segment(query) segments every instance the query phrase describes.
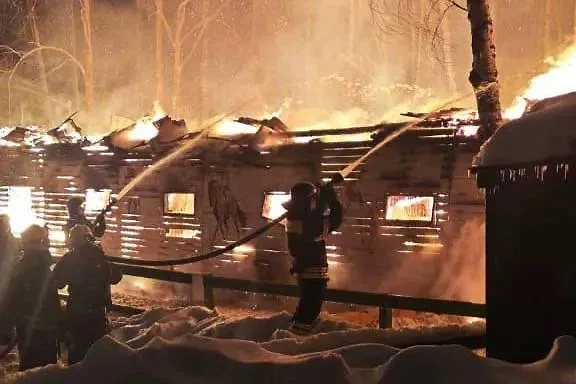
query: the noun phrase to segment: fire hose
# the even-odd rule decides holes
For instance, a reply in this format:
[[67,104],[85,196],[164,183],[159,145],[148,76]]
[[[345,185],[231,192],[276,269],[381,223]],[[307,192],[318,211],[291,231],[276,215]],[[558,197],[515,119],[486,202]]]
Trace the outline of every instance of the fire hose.
[[[217,257],[257,237],[271,229],[273,226],[285,219],[286,213],[267,223],[261,227],[251,232],[245,236],[223,247],[199,255],[176,259],[148,260],[143,259],[108,256],[108,259],[113,262],[130,265],[147,266],[168,266],[188,264],[197,262]],[[363,162],[374,153],[407,131],[411,129],[443,109],[476,93],[483,93],[496,83],[490,83],[481,89],[463,94],[451,99],[413,122],[404,126],[390,134],[376,145],[355,161],[349,164],[339,173],[344,179]],[[124,187],[122,191],[118,194],[118,198],[110,203],[106,210],[108,210],[123,197],[129,188]],[[143,179],[142,175],[146,173],[150,168],[130,182],[128,186],[133,187],[135,184]],[[178,156],[173,153],[166,157],[174,156],[169,160],[173,160]],[[213,123],[202,132],[207,133],[209,128],[217,123]],[[196,142],[203,135],[197,135],[193,141]],[[181,148],[175,152],[182,153]],[[161,162],[167,158],[162,158]],[[102,214],[107,213],[104,210]]]

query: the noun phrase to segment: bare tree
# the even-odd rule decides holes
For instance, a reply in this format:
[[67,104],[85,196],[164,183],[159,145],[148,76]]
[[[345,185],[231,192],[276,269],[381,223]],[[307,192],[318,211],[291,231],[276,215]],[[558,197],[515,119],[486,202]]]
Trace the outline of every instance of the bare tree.
[[[440,52],[444,52],[442,60],[446,62],[445,70],[449,79],[451,68],[448,47],[442,37],[442,25],[449,10],[454,9],[467,12],[471,28],[473,61],[469,79],[475,93],[479,117],[481,124],[478,135],[484,139],[490,137],[501,124],[502,118],[499,92],[498,73],[496,63],[496,53],[493,35],[493,25],[488,0],[467,0],[467,7],[463,6],[455,0],[429,0],[430,7],[428,15],[424,19],[424,25],[418,26],[414,14],[409,11],[414,8],[409,0],[370,0],[372,13],[380,32],[385,34],[394,33],[404,33],[407,28],[419,27],[431,36],[433,47],[440,42]],[[396,23],[391,20],[390,11],[393,7],[392,1],[397,6]],[[449,31],[445,25],[445,34]]]
[[475,90],[478,112],[481,125],[478,135],[484,139],[490,137],[498,128],[502,121],[502,114],[500,102],[498,75],[496,60],[496,52],[493,35],[493,23],[490,14],[490,8],[487,0],[467,0],[468,10],[468,17],[471,27],[473,60],[472,69],[469,76],[469,80]]
[[[28,14],[28,21],[34,44],[37,47],[41,46],[42,44],[40,37],[40,33],[38,27],[36,19],[37,18],[36,11],[36,0],[27,0]],[[40,81],[42,88],[45,93],[49,93],[49,87],[46,72],[46,67],[42,51],[38,53],[36,57],[38,65]],[[50,104],[45,105],[46,111],[48,111],[50,107]]]
[[452,36],[450,20],[447,14],[449,7],[442,11],[446,14],[440,16],[443,21],[441,24],[441,35],[442,37],[440,42],[441,46],[442,58],[441,62],[447,81],[448,88],[451,94],[456,94],[456,81],[453,64],[454,62],[452,51]]
[[[200,18],[198,22],[187,28],[187,20],[188,10],[191,0],[181,0],[177,8],[175,26],[171,25],[166,18],[164,12],[159,12],[158,5],[163,5],[163,0],[156,0],[157,15],[160,19],[165,28],[165,31],[173,51],[172,80],[172,114],[177,115],[181,113],[181,106],[182,74],[185,67],[188,63],[198,52],[198,48],[201,47],[202,40],[206,33],[208,25],[230,4],[232,0],[226,0],[221,2],[219,6],[213,9],[210,14]],[[193,36],[196,38],[191,46],[187,44],[188,40]],[[186,53],[184,47],[188,48]],[[157,55],[159,52],[157,47]],[[157,57],[157,64],[159,58]]]
[[155,10],[156,14],[155,19],[155,65],[156,87],[156,100],[162,103],[163,101],[164,77],[163,54],[163,23],[165,19],[164,12],[164,0],[155,0]]
[[180,113],[181,85],[183,68],[185,67],[183,47],[187,37],[184,33],[186,23],[187,7],[191,2],[191,0],[183,0],[178,6],[176,16],[176,25],[171,40],[174,52],[173,51],[174,56],[172,72],[173,77],[172,102],[172,112],[178,116]]
[[[70,17],[70,25],[69,29],[70,33],[70,49],[72,56],[77,57],[77,50],[78,52],[77,43],[76,16],[75,7],[75,0],[69,0],[68,5],[68,10]],[[74,92],[74,108],[76,109],[80,108],[81,103],[80,90],[80,85],[78,73],[78,69],[73,67],[72,77]]]
[[90,109],[94,103],[95,99],[94,84],[94,58],[93,51],[92,28],[92,18],[93,0],[81,0],[81,16],[85,45],[84,68],[85,68],[84,79],[84,88],[86,105],[87,109]]

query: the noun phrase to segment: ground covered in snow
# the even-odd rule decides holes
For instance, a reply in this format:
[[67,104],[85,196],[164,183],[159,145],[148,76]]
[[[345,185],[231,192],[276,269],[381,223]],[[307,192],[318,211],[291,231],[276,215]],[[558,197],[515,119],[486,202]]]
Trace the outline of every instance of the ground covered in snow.
[[[407,311],[393,311],[393,329],[415,329],[427,327],[429,333],[439,332],[439,335],[445,335],[447,331],[454,336],[466,335],[464,330],[453,325],[465,325],[470,323],[470,319],[457,316],[440,315]],[[215,310],[224,317],[231,319],[235,319],[252,316],[261,316],[273,317],[282,311],[291,312],[296,304],[296,300],[278,300],[248,295],[237,301],[242,303],[234,305],[228,300],[221,298],[216,301],[224,303]],[[344,327],[348,328],[367,327],[378,328],[378,312],[377,308],[346,305],[335,305],[328,303],[322,317],[333,323],[345,323]],[[175,295],[162,298],[152,295],[146,296],[117,292],[113,294],[114,303],[123,306],[149,311],[158,308],[164,308],[173,309],[188,306],[188,298]],[[0,363],[0,383],[9,374],[16,372],[18,362],[17,355],[14,351]],[[118,317],[117,313],[110,315],[113,321]],[[479,327],[483,327],[483,323],[478,323]],[[474,351],[481,354],[482,350]]]
[[[270,315],[284,310],[289,312],[293,311],[296,305],[296,299],[279,298],[265,301],[256,295],[246,296],[235,300],[235,304],[229,300],[215,300],[223,304],[216,307],[220,313],[231,316]],[[365,327],[378,327],[378,309],[374,307],[325,303],[323,316]],[[400,310],[393,310],[393,328],[417,327],[426,326],[433,327],[454,324],[462,324],[469,323],[471,319],[460,316],[440,315],[429,313]],[[171,296],[163,299],[116,292],[113,297],[114,303],[119,305],[147,310],[160,307],[165,308],[174,308],[188,305],[188,299],[184,297]]]
[[252,383],[379,383],[383,384],[440,383],[446,384],[457,383],[561,384],[574,383],[576,371],[576,338],[564,337],[558,340],[548,359],[535,364],[522,366],[480,357],[462,347],[454,346],[422,346],[401,350],[389,346],[416,336],[432,341],[438,336],[424,329],[400,330],[386,330],[357,327],[330,319],[321,321],[317,334],[307,337],[297,337],[286,330],[290,319],[289,313],[283,312],[261,317],[226,316],[202,307],[186,307],[177,309],[155,309],[136,316],[116,319],[111,337],[105,337],[95,344],[83,362],[67,368],[56,365],[9,376],[4,382],[11,383],[82,384],[103,383]]

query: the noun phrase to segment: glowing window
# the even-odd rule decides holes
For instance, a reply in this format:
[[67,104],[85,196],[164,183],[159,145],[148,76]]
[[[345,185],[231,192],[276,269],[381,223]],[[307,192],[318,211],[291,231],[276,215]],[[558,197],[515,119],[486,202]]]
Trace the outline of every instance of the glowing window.
[[194,193],[168,193],[164,195],[164,213],[171,214],[177,214],[194,215],[195,211],[195,197]]
[[27,227],[33,224],[38,224],[43,225],[43,223],[38,217],[33,208],[33,202],[32,187],[22,186],[10,186],[8,189],[8,203],[5,213],[9,215],[11,227],[13,234],[18,237]]
[[269,220],[273,220],[279,217],[287,211],[282,205],[282,204],[290,200],[290,194],[285,192],[266,192],[263,204],[261,216]]
[[88,212],[97,212],[101,211],[106,208],[110,201],[111,194],[111,190],[105,190],[97,191],[93,189],[87,189],[85,196],[85,210]]
[[172,238],[193,239],[200,239],[199,237],[202,231],[195,229],[173,228],[168,228],[166,231],[166,237]]
[[432,222],[434,217],[434,197],[430,196],[417,196],[395,195],[387,196],[386,213],[385,219],[388,221],[401,221],[424,222]]

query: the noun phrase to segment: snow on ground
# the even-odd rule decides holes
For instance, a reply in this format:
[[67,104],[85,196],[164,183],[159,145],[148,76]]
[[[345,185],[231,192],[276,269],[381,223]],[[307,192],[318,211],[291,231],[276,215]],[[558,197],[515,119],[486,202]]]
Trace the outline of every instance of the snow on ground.
[[576,372],[576,337],[563,337],[558,339],[549,357],[541,362],[529,365],[515,365],[491,359],[479,357],[460,346],[421,346],[401,350],[388,346],[401,338],[420,336],[427,330],[388,330],[361,328],[350,328],[348,324],[330,319],[322,321],[319,326],[319,333],[308,337],[296,337],[286,330],[290,317],[289,313],[283,312],[261,317],[229,317],[202,307],[185,307],[177,309],[155,309],[136,316],[116,319],[111,337],[105,337],[95,344],[84,361],[69,368],[54,365],[11,376],[6,382],[10,384],[125,383],[164,384],[195,383],[329,383],[404,384],[421,383],[546,384],[550,383],[561,384],[574,383]]
[[[297,301],[290,302],[286,300],[273,302],[266,304],[256,298],[247,297],[240,301],[242,305],[232,305],[229,301],[217,306],[217,310],[221,313],[232,316],[270,315],[282,310],[293,311]],[[451,324],[463,324],[468,323],[472,320],[461,316],[443,315],[403,310],[393,310],[393,328],[397,328],[446,325]],[[365,307],[354,305],[340,305],[333,309],[330,303],[325,303],[323,317],[331,317],[354,324],[369,327],[378,327],[378,309],[374,307]],[[115,304],[147,310],[160,307],[165,308],[171,308],[185,306],[189,304],[186,298],[173,296],[163,299],[116,292],[113,297]]]
[[544,161],[550,159],[572,156],[575,154],[576,136],[576,127],[574,123],[576,119],[576,99],[573,94],[567,94],[557,102],[548,107],[527,114],[502,126],[489,140],[484,143],[474,161],[474,166],[506,166]]

